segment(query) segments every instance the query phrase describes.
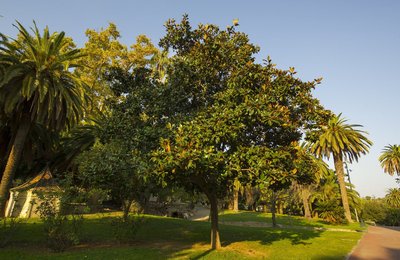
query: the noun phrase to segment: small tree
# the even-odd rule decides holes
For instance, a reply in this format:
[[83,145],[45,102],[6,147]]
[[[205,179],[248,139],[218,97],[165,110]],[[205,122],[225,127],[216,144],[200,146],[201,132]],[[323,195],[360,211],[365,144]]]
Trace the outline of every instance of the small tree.
[[131,151],[123,149],[123,144],[114,142],[106,144],[96,143],[92,150],[83,153],[78,160],[79,162],[79,177],[85,186],[101,188],[108,191],[112,197],[120,203],[122,207],[124,219],[128,219],[128,215],[130,211],[132,203],[136,200],[139,201],[144,184],[145,176],[141,176],[139,173],[143,166],[142,166],[138,155]]

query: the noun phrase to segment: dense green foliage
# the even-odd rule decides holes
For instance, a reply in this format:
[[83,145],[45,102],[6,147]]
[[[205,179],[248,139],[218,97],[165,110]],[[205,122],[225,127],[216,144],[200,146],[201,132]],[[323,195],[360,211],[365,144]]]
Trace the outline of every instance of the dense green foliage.
[[400,226],[400,207],[393,207],[388,204],[387,200],[383,199],[367,198],[363,199],[362,206],[362,212],[361,216],[365,222],[373,222],[377,224],[383,225],[394,226]]

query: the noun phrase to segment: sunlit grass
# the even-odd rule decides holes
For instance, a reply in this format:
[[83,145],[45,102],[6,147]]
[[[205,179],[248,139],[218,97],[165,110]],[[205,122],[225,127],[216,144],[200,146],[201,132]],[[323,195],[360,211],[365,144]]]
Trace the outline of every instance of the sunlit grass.
[[[264,258],[273,259],[343,259],[356,243],[361,236],[360,232],[339,232],[296,228],[303,218],[279,216],[278,221],[292,221],[297,224],[290,228],[249,227],[221,225],[221,240],[223,247],[220,251],[211,251],[209,244],[210,222],[194,222],[186,220],[152,216],[146,215],[144,224],[138,233],[136,241],[128,245],[120,245],[113,238],[113,230],[109,222],[120,213],[86,215],[84,225],[82,229],[83,236],[80,245],[61,253],[51,253],[44,245],[43,225],[39,220],[29,220],[24,223],[15,235],[10,246],[0,250],[0,259],[138,259],[260,259]],[[225,212],[221,217],[221,221],[268,221],[268,214],[240,212],[240,213]],[[307,222],[302,224],[308,226]]]
[[[277,214],[277,224],[287,227],[303,227],[331,229],[345,229],[357,231],[364,230],[367,228],[362,226],[358,223],[344,224],[331,224],[324,221],[320,219],[307,219],[302,217]],[[272,224],[272,218],[271,213],[255,212],[243,211],[237,212],[229,211],[225,211],[220,214],[220,221],[225,222],[252,222],[261,223]]]

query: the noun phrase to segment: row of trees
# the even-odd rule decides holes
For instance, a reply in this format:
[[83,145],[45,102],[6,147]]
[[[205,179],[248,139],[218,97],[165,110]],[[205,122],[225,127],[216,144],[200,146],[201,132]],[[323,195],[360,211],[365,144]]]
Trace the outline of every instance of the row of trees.
[[156,195],[163,189],[183,188],[189,192],[200,192],[206,195],[211,208],[211,248],[219,248],[218,203],[241,185],[261,188],[276,193],[291,186],[303,191],[305,215],[311,216],[308,200],[313,189],[318,188],[322,173],[328,169],[319,158],[333,156],[346,221],[352,222],[344,176],[343,161],[357,161],[360,155],[367,153],[371,143],[357,125],[350,125],[342,118],[323,108],[311,92],[322,79],[306,82],[295,77],[295,69],[279,70],[269,57],[261,64],[256,63],[254,56],[260,49],[250,42],[247,35],[237,31],[235,25],[223,30],[214,25],[199,25],[195,30],[191,27],[188,17],[184,16],[180,23],[170,19],[165,25],[166,33],[159,43],[160,49],[156,48],[146,36],[139,36],[136,43],[129,48],[118,41],[119,34],[114,24],[99,32],[87,30],[88,41],[83,49],[77,49],[72,40],[61,33],[52,33],[46,28],[42,35],[35,24],[32,35],[18,23],[19,34],[16,40],[1,34],[0,50],[1,164],[3,172],[0,187],[0,209],[3,214],[10,187],[17,171],[22,172],[49,164],[59,178],[69,175],[74,182],[85,189],[100,188],[109,191],[112,198],[120,203],[126,217],[134,200],[144,207],[151,194]]

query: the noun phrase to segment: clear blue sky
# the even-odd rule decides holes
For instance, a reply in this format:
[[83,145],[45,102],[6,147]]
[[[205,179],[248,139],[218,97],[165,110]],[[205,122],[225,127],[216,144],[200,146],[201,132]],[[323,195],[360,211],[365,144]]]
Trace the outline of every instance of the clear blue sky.
[[259,62],[269,54],[280,68],[295,67],[300,78],[307,80],[323,76],[324,80],[315,93],[325,107],[343,115],[352,123],[363,125],[374,144],[369,154],[350,166],[352,181],[362,196],[372,195],[379,197],[383,196],[388,188],[397,186],[395,178],[383,173],[378,161],[379,154],[386,144],[400,144],[400,125],[399,114],[400,82],[398,78],[400,71],[400,1],[378,0],[342,0],[330,1],[312,0],[275,1],[199,0],[172,0],[90,1],[78,0],[60,1],[40,0],[36,1],[2,0],[0,11],[0,32],[12,36],[16,36],[16,29],[11,26],[17,20],[27,27],[35,20],[41,29],[47,24],[51,31],[64,31],[81,47],[86,40],[84,33],[87,28],[98,29],[107,27],[109,21],[116,24],[122,35],[122,42],[131,45],[138,34],[146,34],[156,43],[164,34],[164,22],[169,18],[179,19],[185,13],[189,14],[192,24],[205,23],[212,23],[224,28],[232,23],[233,18],[239,18],[239,29],[250,35],[251,41],[262,48],[258,58]]

